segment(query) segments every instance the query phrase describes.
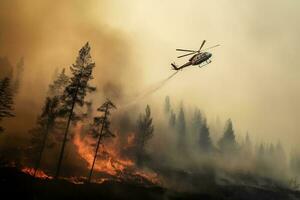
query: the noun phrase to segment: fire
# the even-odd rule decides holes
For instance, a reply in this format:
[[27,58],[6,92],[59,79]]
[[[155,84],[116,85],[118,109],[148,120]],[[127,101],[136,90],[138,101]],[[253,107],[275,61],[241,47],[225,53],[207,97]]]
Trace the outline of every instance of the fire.
[[[103,147],[105,146],[101,145],[96,162],[94,167],[94,171],[105,172],[111,175],[116,175],[121,171],[122,171],[126,168],[133,166],[134,164],[131,160],[127,159],[122,159],[118,157],[118,153],[114,149]],[[91,168],[95,152],[95,148],[93,148],[91,140],[89,137],[82,138],[81,139],[79,134],[75,134],[73,142],[77,148],[79,154],[83,159],[87,161],[89,168]]]
[[[134,137],[134,133],[129,133],[125,143],[121,145],[117,138],[107,139],[110,142],[106,142],[105,145],[101,144],[96,161],[94,167],[94,172],[102,172],[111,175],[116,180],[133,180],[138,181],[143,179],[154,184],[158,184],[159,180],[157,174],[153,172],[147,171],[137,168],[133,160],[123,155],[122,156],[122,152],[133,145]],[[93,144],[93,140],[89,136],[81,137],[80,134],[81,130],[81,126],[77,125],[75,129],[75,133],[73,141],[77,149],[79,155],[88,163],[88,167],[91,168],[95,153],[95,147],[91,144]],[[95,178],[97,182],[101,183],[108,180],[105,178],[100,178],[99,181]]]
[[[45,179],[51,179],[54,177],[49,176],[43,171],[38,169],[35,175],[36,178]],[[35,170],[34,168],[26,167],[21,170],[21,171],[32,176],[34,176]]]
[[152,183],[158,185],[162,184],[161,183],[157,174],[152,172],[142,171],[138,171],[134,173],[136,174],[135,175],[142,177],[145,179],[149,180]]

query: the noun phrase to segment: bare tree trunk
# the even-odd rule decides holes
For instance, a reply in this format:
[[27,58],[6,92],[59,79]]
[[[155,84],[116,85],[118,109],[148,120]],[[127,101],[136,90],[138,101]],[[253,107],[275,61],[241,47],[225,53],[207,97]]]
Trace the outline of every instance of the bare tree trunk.
[[63,142],[62,147],[59,158],[56,172],[55,177],[56,178],[58,178],[60,171],[62,161],[65,147],[67,139],[67,135],[68,135],[69,128],[73,114],[74,106],[75,108],[76,99],[79,87],[79,83],[78,83],[75,94],[74,95],[72,102],[72,105],[68,119],[67,126],[65,130]]
[[[102,136],[102,133],[104,128],[104,124],[102,122],[102,125],[100,133],[97,144],[95,153],[91,169],[89,175],[88,180],[88,184],[91,180],[91,179],[93,171],[94,166],[97,156],[98,151],[100,144]],[[108,108],[108,106],[107,106],[105,112],[104,119],[103,121],[107,120],[106,119]]]
[[38,169],[39,169],[42,158],[42,155],[44,151],[46,143],[49,130],[49,120],[48,120],[45,132],[42,143],[42,145],[40,150],[38,159],[36,163],[35,168],[34,175],[33,175],[35,178]]

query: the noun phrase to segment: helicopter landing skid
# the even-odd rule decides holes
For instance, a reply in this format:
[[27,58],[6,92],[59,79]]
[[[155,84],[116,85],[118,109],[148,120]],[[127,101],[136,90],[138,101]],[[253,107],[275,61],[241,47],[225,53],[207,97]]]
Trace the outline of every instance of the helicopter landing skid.
[[199,68],[201,68],[211,63],[213,61],[210,60],[208,61],[203,65],[198,65]]

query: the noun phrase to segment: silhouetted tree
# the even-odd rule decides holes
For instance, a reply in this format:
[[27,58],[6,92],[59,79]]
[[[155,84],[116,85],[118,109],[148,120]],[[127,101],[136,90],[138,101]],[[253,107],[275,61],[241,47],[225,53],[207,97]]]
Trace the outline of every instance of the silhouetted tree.
[[59,176],[61,165],[63,157],[68,134],[71,121],[77,119],[74,110],[75,106],[77,105],[81,107],[85,105],[85,97],[89,91],[90,92],[95,91],[95,88],[90,86],[88,83],[92,78],[92,71],[96,64],[92,62],[90,51],[90,47],[87,42],[79,51],[79,55],[76,60],[76,62],[70,69],[73,75],[70,79],[69,83],[65,89],[62,98],[62,114],[67,117],[67,123],[64,135],[61,151],[60,153],[55,177]]
[[65,68],[63,68],[61,72],[62,73],[59,73],[51,85],[49,85],[49,89],[48,94],[50,96],[59,96],[63,94],[64,90],[68,84],[70,79],[69,78],[65,73]]
[[165,101],[165,105],[164,107],[165,113],[169,114],[168,113],[170,112],[171,108],[170,100],[169,96],[166,96]]
[[206,119],[203,119],[201,126],[201,128],[199,130],[199,141],[200,149],[205,152],[208,152],[212,150],[212,142],[210,136],[209,129],[207,125]]
[[13,90],[17,93],[19,89],[23,73],[24,69],[24,59],[22,56],[18,62],[16,66],[16,70],[14,74],[13,86]]
[[175,127],[176,123],[176,115],[172,109],[170,112],[169,122],[169,126],[173,128]]
[[135,140],[135,142],[137,146],[137,163],[141,165],[142,157],[145,156],[145,146],[148,141],[153,137],[154,127],[152,123],[151,110],[149,105],[147,105],[145,110],[145,114],[140,115],[137,124],[137,130]]
[[244,142],[242,146],[242,150],[245,155],[243,156],[250,156],[252,153],[252,143],[250,139],[250,137],[247,131],[246,136]]
[[294,175],[295,174],[297,175],[300,174],[300,153],[297,151],[293,150],[290,157],[291,158],[290,161],[290,167]]
[[47,97],[41,114],[38,118],[37,121],[37,126],[29,132],[33,133],[32,134],[30,153],[38,155],[36,159],[34,177],[36,173],[40,166],[43,154],[44,151],[47,143],[48,136],[51,131],[53,131],[55,123],[56,118],[59,116],[59,97],[56,96],[51,98]]
[[229,119],[225,128],[224,133],[222,137],[219,141],[219,145],[222,151],[225,152],[232,152],[236,150],[236,146],[237,144],[235,138],[235,136],[231,119]]
[[198,134],[202,126],[202,115],[199,109],[196,109],[194,113],[194,115],[192,119],[192,133],[197,134]]
[[13,74],[13,67],[10,62],[8,58],[6,57],[0,57],[0,79],[3,79],[7,77],[10,78],[12,78]]
[[219,117],[219,115],[218,117],[217,115],[215,119],[211,121],[210,126],[210,133],[213,139],[214,138],[220,138],[223,131],[222,123]]
[[[0,80],[0,121],[2,121],[4,117],[5,118],[10,117],[14,117],[13,108],[13,94],[12,90],[10,86],[10,78],[7,78],[7,77],[2,80]],[[4,130],[0,125],[0,132],[3,132]]]
[[256,153],[256,166],[259,173],[267,173],[265,172],[269,170],[269,168],[267,160],[267,149],[265,145],[266,144],[261,143],[261,144],[257,146]]
[[118,117],[119,120],[117,124],[119,125],[118,127],[119,137],[120,145],[122,145],[122,146],[128,143],[127,137],[128,139],[128,134],[134,132],[135,130],[135,125],[133,121],[131,120],[129,112],[125,111],[120,115]]
[[258,156],[256,157],[264,157],[265,155],[265,145],[262,143],[261,143],[258,148],[257,152]]
[[117,107],[109,100],[105,100],[107,101],[96,110],[102,113],[102,116],[99,116],[94,118],[94,122],[92,126],[92,136],[97,140],[95,153],[91,169],[89,174],[88,181],[89,182],[90,182],[92,175],[95,162],[97,157],[99,146],[102,140],[106,137],[115,137],[115,135],[109,130],[110,124],[109,118],[111,109],[115,109]]
[[278,142],[275,147],[274,149],[275,159],[275,165],[279,167],[277,169],[280,171],[278,172],[282,171],[286,172],[287,164],[287,159],[284,148],[282,146],[280,142]]
[[181,105],[180,110],[178,116],[177,124],[178,138],[178,147],[181,152],[183,152],[185,150],[186,140],[186,125],[185,116],[184,112],[183,105]]

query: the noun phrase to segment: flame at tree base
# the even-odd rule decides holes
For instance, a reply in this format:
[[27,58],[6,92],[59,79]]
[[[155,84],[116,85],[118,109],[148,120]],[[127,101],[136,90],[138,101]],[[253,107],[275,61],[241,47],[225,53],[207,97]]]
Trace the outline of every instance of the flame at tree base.
[[[127,138],[121,145],[117,138],[111,140],[103,145],[100,146],[94,167],[93,173],[92,182],[100,184],[109,181],[124,182],[128,182],[141,184],[146,185],[161,185],[158,175],[154,172],[148,169],[142,169],[136,166],[134,159],[129,156],[123,155],[129,149],[133,147],[134,138],[134,134],[129,134]],[[76,151],[81,158],[86,161],[87,165],[87,173],[91,168],[95,153],[95,147],[93,146],[94,140],[88,136],[81,137],[81,126],[77,125],[75,128],[75,133],[72,141],[75,146]],[[75,184],[83,184],[87,182],[87,176],[74,176],[72,177],[61,177],[61,179],[71,182]],[[53,179],[53,177],[48,175],[42,170],[38,169],[35,175],[35,178],[44,179]],[[34,177],[35,169],[30,167],[24,167],[21,171]]]
[[[126,182],[130,182],[159,185],[160,183],[157,174],[148,170],[139,169],[135,164],[133,160],[127,157],[121,156],[120,152],[125,149],[118,149],[115,147],[120,147],[127,148],[131,146],[133,141],[132,136],[134,135],[130,134],[127,139],[127,144],[123,145],[118,144],[118,141],[114,139],[110,142],[104,145],[103,144],[100,146],[94,167],[93,176],[93,182],[100,183],[111,180],[112,181]],[[73,140],[73,142],[77,149],[78,154],[88,163],[88,168],[91,169],[91,168],[95,153],[95,149],[93,145],[92,145],[94,141],[88,136],[82,138],[80,135],[81,130],[81,126],[79,124],[75,129],[75,134]]]

